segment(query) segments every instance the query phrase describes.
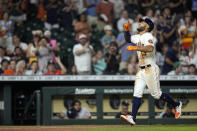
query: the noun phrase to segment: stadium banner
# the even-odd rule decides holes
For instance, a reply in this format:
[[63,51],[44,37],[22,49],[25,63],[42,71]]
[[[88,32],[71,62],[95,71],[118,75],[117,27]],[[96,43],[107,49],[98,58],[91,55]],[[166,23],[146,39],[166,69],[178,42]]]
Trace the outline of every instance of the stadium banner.
[[[133,81],[135,80],[135,76],[133,75],[65,75],[57,76],[59,75],[52,76],[52,75],[50,76],[0,76],[0,81]],[[161,75],[160,78],[161,81],[193,81],[197,80],[197,76],[186,75],[180,76],[175,76]]]

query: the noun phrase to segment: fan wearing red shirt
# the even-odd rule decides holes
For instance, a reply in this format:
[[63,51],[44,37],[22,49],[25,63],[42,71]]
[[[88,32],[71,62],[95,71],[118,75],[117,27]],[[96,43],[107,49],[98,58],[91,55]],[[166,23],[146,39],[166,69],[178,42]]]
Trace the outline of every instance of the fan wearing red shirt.
[[57,57],[55,58],[58,65],[59,65],[60,69],[56,70],[55,68],[55,64],[53,62],[49,62],[47,66],[47,73],[46,71],[45,75],[61,75],[66,74],[67,71],[65,67],[62,63],[60,59],[60,57]]
[[16,75],[16,61],[15,60],[11,60],[10,63],[9,67],[6,71],[5,69],[4,75]]

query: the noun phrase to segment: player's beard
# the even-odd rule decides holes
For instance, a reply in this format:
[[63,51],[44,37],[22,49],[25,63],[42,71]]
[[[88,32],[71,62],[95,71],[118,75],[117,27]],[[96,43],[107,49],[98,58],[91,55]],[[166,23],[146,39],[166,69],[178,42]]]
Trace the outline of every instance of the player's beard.
[[140,32],[144,31],[146,27],[144,26],[140,27],[139,28],[138,26],[137,31]]

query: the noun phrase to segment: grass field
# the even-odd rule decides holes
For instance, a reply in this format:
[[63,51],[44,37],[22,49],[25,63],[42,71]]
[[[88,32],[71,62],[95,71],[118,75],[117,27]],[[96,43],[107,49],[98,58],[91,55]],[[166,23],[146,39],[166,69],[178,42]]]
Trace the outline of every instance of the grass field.
[[[99,128],[91,129],[91,128],[84,130],[83,129],[79,131],[197,131],[197,125],[190,125],[192,126],[186,125],[187,126],[181,125],[165,125],[161,126],[157,125],[149,125],[137,126],[133,127],[129,126],[113,126],[113,125],[110,127]],[[72,131],[76,131],[78,130],[74,130]]]
[[83,126],[76,125],[78,126],[73,125],[71,126],[0,126],[0,131],[197,131],[197,125],[138,125],[133,127],[126,125],[110,125],[104,126],[100,125],[87,125],[89,126],[81,125]]

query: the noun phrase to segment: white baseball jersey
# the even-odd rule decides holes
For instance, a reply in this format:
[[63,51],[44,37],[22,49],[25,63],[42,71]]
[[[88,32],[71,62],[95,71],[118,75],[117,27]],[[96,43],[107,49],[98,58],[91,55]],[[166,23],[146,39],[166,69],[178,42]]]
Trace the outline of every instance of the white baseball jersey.
[[[153,37],[151,33],[147,32],[148,33],[145,33],[141,35],[140,34],[131,36],[131,42],[137,45],[138,46],[145,46],[150,45],[154,47],[156,46],[154,44],[156,43],[153,43],[154,39],[153,41]],[[154,64],[156,63],[155,54],[155,47],[154,50],[151,52],[145,52],[147,53],[143,52],[137,51],[139,61],[139,65],[143,65]]]
[[131,42],[137,45],[138,46],[145,46],[150,45],[154,47],[153,51],[151,52],[145,52],[137,51],[137,53],[139,61],[139,66],[145,66],[150,64],[151,66],[152,67],[147,67],[144,69],[139,68],[138,73],[137,71],[136,77],[134,89],[134,97],[136,97],[141,98],[143,94],[145,87],[147,86],[149,91],[151,94],[155,99],[159,99],[162,93],[160,88],[159,77],[159,68],[156,64],[155,53],[155,44],[153,38],[154,38],[151,33],[148,32],[141,35],[140,34],[131,36]]

